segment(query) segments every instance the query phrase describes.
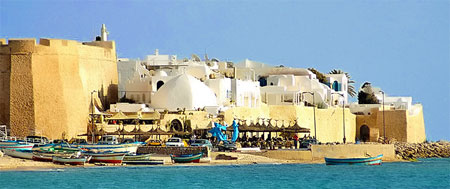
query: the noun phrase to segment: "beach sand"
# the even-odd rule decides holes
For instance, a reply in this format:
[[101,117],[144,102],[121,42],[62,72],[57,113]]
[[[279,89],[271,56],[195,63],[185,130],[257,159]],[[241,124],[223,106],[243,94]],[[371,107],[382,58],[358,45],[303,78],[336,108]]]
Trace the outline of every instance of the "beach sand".
[[[222,165],[234,165],[257,164],[317,164],[324,163],[324,160],[296,159],[286,158],[283,153],[274,153],[281,155],[276,157],[275,159],[273,154],[271,155],[267,153],[253,153],[231,152],[211,152],[210,157],[208,158],[202,158],[201,163],[189,163],[185,164],[173,163],[168,155],[152,155],[150,159],[160,160],[164,160],[164,165],[157,165],[160,166],[199,166]],[[28,171],[46,169],[68,168],[77,167],[91,167],[97,165],[91,164],[87,164],[83,166],[60,165],[54,164],[50,162],[37,162],[37,161],[14,158],[5,155],[2,157],[0,157],[0,171]],[[238,158],[235,160],[230,160],[216,159],[216,157],[221,154]],[[110,166],[129,166],[127,165],[107,165]],[[137,166],[135,165],[128,165],[131,166]],[[146,166],[144,165],[138,165],[141,166]]]
[[[202,159],[202,163],[175,164],[173,164],[169,156],[157,155],[153,155],[151,159],[159,159],[164,160],[165,165],[173,166],[176,165],[202,166],[211,165],[227,165],[250,164],[276,164],[281,163],[285,164],[290,163],[324,163],[322,162],[307,161],[291,160],[284,160],[266,157],[259,154],[240,153],[234,152],[212,152],[210,158]],[[67,168],[72,167],[83,167],[83,166],[60,165],[54,164],[51,162],[41,162],[30,160],[15,158],[5,155],[2,157],[0,157],[0,171],[6,171],[10,170],[21,171],[27,171],[45,169]],[[237,157],[237,160],[216,160],[217,155],[222,154],[229,156]],[[96,166],[93,164],[86,164],[84,167],[91,166]]]
[[5,170],[35,170],[39,169],[58,168],[62,168],[66,167],[64,165],[60,165],[54,164],[51,162],[41,162],[30,160],[25,159],[15,158],[5,155],[2,157],[0,157],[0,170],[4,171]]

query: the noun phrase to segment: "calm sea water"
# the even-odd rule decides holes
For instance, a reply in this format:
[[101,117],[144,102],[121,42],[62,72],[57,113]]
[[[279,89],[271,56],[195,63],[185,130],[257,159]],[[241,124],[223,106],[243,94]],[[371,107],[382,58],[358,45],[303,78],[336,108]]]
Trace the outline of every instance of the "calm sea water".
[[281,188],[361,188],[365,187],[376,188],[450,188],[450,158],[444,159],[423,159],[419,162],[409,163],[384,163],[380,166],[327,166],[323,164],[255,165],[207,166],[180,166],[128,167],[101,167],[56,169],[36,171],[10,171],[0,172],[0,188]]

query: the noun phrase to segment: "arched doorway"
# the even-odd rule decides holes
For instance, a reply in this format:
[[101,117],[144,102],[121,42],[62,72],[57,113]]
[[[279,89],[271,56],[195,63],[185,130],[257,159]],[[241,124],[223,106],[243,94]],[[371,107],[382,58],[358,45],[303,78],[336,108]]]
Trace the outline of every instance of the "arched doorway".
[[366,125],[362,125],[360,128],[360,133],[361,141],[365,142],[369,142],[370,138],[370,130],[368,126]]
[[171,121],[170,126],[171,130],[176,131],[183,131],[183,127],[181,121],[177,119],[175,119]]
[[260,77],[262,78],[258,78],[260,79],[258,80],[260,84],[261,87],[266,86],[267,86],[267,77]]
[[158,89],[164,85],[164,82],[162,81],[158,81],[157,84],[157,90],[160,90]]

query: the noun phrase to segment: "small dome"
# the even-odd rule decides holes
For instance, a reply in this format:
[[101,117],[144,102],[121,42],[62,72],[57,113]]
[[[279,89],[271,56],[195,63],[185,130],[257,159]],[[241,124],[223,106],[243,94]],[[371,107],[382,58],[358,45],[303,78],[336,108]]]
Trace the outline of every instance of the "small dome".
[[216,97],[213,91],[208,87],[204,83],[190,75],[186,74],[182,74],[166,82],[153,96],[151,100],[152,101],[151,105],[153,108],[174,110],[178,108],[185,108],[189,110],[192,110],[205,107],[206,106],[217,106]]
[[155,76],[168,76],[168,75],[165,71],[159,70],[160,71],[156,71],[154,75]]

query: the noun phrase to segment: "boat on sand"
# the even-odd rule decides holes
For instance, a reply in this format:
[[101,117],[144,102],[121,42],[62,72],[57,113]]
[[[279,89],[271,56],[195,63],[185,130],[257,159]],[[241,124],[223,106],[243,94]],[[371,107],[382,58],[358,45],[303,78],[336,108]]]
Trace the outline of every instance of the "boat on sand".
[[171,154],[170,156],[173,162],[174,161],[176,163],[199,163],[200,161],[200,159],[203,155],[203,153],[199,153],[197,154],[178,155],[173,155]]
[[32,159],[33,155],[33,151],[31,150],[24,150],[8,149],[3,149],[3,151],[6,155],[17,158],[28,159]]
[[79,165],[83,165],[91,159],[91,156],[87,156],[73,157],[61,157],[53,156],[52,158],[52,162],[56,164],[60,164]]
[[97,153],[91,152],[84,152],[83,154],[86,156],[92,156],[91,160],[89,161],[92,163],[106,163],[121,164],[125,155],[128,153],[126,152],[95,152]]

